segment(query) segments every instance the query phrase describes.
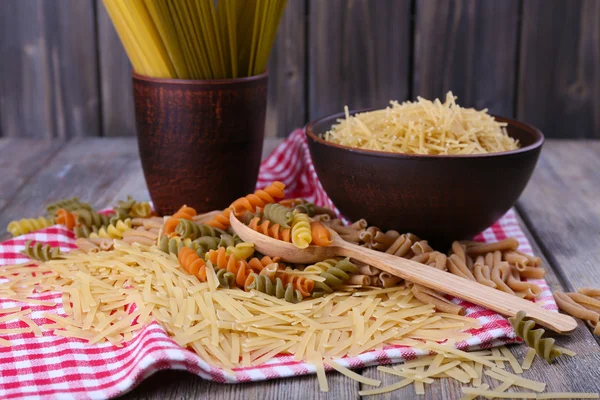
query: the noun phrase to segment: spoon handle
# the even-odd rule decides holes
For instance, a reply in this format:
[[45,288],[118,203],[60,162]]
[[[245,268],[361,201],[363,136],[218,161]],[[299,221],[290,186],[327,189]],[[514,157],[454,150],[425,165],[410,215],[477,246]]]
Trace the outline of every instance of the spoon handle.
[[392,255],[368,249],[351,244],[340,239],[335,241],[334,245],[338,248],[339,255],[353,258],[411,282],[457,297],[487,308],[506,316],[515,316],[519,310],[525,311],[527,316],[539,324],[560,333],[566,333],[572,331],[577,327],[577,323],[572,317],[547,310],[534,303],[478,283],[426,265]]

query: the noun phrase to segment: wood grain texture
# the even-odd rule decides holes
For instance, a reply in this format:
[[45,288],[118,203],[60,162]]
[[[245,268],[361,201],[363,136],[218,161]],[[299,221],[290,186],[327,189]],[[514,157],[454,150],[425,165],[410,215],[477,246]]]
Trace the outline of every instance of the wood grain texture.
[[411,5],[411,0],[310,0],[309,27],[309,119],[343,111],[345,104],[351,109],[370,107],[385,107],[391,99],[404,100],[409,97]]
[[558,266],[557,272],[564,282],[565,288],[570,291],[583,287],[600,287],[600,275],[597,270],[600,263],[600,170],[600,141],[549,141],[544,147],[536,170],[531,181],[520,199],[518,206],[529,228],[535,232],[535,236],[553,265]]
[[523,6],[521,47],[519,72],[518,117],[538,127],[549,137],[600,137],[600,2],[593,0],[524,0]]
[[99,95],[97,85],[97,64],[95,34],[95,23],[92,0],[66,0],[59,3],[40,0],[4,0],[0,17],[0,53],[2,60],[2,69],[0,75],[0,110],[3,136],[45,138],[67,138],[79,136],[99,136]]
[[96,11],[98,38],[98,46],[102,108],[102,135],[107,137],[120,136],[135,136],[135,121],[132,82],[131,72],[132,68],[126,53],[104,6],[101,1],[96,1]]
[[34,140],[17,140],[13,138],[4,138],[0,140],[0,171],[3,171],[0,175],[0,211],[10,203],[13,197],[32,177],[38,173],[40,169],[52,159],[61,146],[60,141]]
[[412,91],[413,97],[420,96],[431,99],[444,97],[449,89],[457,96],[460,105],[479,108],[487,108],[493,113],[503,116],[512,116],[516,73],[518,10],[518,0],[458,0],[454,1],[440,0],[417,0],[415,32],[415,44],[414,71]]
[[265,131],[265,137],[286,137],[293,129],[303,126],[305,122],[305,66],[306,56],[305,52],[306,6],[306,0],[289,1],[280,23],[276,40],[268,63],[269,78],[267,112]]
[[[141,169],[136,142],[130,139],[119,139],[107,140],[99,139],[75,139],[64,145],[61,150],[32,177],[13,195],[11,201],[0,213],[0,226],[5,228],[10,220],[27,217],[34,217],[45,214],[45,205],[59,199],[76,196],[83,200],[88,201],[96,208],[102,208],[108,205],[116,204],[113,194],[121,190],[126,182],[125,178],[134,171]],[[6,240],[10,235],[3,230],[0,234],[0,240]],[[24,153],[19,156],[14,155],[15,158],[27,159]]]
[[210,382],[190,373],[181,371],[163,371],[146,380],[138,387],[131,392],[121,397],[122,400],[202,399],[225,400],[275,400],[338,399],[351,400],[359,398],[358,392],[359,388],[358,383],[340,374],[332,373],[327,375],[329,387],[329,392],[320,392],[316,375],[307,375],[295,378],[273,380],[232,385]]

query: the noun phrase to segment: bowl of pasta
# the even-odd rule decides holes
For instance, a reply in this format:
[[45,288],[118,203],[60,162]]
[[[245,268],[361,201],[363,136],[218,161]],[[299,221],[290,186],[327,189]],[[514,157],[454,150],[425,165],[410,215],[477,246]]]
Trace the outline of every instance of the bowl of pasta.
[[352,221],[364,217],[369,223],[384,229],[394,229],[426,237],[438,246],[449,244],[452,240],[468,238],[480,232],[494,223],[514,205],[531,177],[544,141],[543,135],[538,129],[518,121],[489,115],[486,110],[480,111],[459,107],[450,93],[445,102],[420,99],[416,102],[394,103],[386,109],[349,111],[324,117],[311,122],[304,129],[315,170],[326,192],[343,215]]

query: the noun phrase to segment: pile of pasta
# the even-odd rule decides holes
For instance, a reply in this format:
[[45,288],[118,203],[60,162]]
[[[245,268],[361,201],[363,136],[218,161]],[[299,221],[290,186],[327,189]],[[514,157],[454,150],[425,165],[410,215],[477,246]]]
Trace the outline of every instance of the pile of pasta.
[[[67,253],[40,243],[28,242],[23,253],[32,258],[31,262],[0,267],[0,297],[20,302],[25,305],[2,311],[0,322],[20,320],[30,327],[9,333],[29,333],[39,336],[45,328],[58,335],[86,340],[92,344],[106,341],[120,347],[144,326],[156,320],[177,343],[192,350],[209,363],[228,370],[260,364],[280,354],[291,354],[295,360],[313,363],[323,391],[327,389],[325,368],[331,368],[363,383],[379,387],[380,382],[356,374],[333,360],[395,345],[409,346],[434,355],[392,368],[379,368],[402,378],[396,385],[364,391],[363,395],[382,393],[413,384],[418,395],[435,378],[450,377],[475,388],[465,388],[465,398],[491,395],[515,385],[539,391],[544,387],[498,369],[507,361],[516,374],[530,366],[536,354],[549,361],[561,354],[574,355],[568,350],[556,346],[551,338],[542,339],[543,332],[522,314],[510,320],[519,336],[532,348],[521,365],[506,348],[467,353],[456,349],[455,344],[472,336],[471,331],[480,327],[477,320],[463,316],[464,310],[439,292],[407,282],[349,258],[326,259],[311,265],[285,264],[275,255],[258,254],[251,243],[243,242],[231,229],[228,218],[233,214],[258,232],[300,247],[331,244],[330,229],[350,242],[426,264],[524,298],[535,298],[540,288],[520,278],[543,278],[541,259],[518,252],[518,242],[510,238],[497,243],[455,242],[448,254],[432,249],[428,242],[412,234],[381,230],[361,220],[346,227],[330,209],[319,207],[302,199],[285,199],[284,184],[275,181],[267,187],[239,199],[223,210],[202,214],[184,204],[173,216],[156,217],[149,204],[128,198],[105,214],[74,198],[48,205],[48,215],[30,220],[12,221],[8,228],[14,235],[37,229],[34,221],[56,222],[74,231],[78,249]],[[39,326],[31,319],[29,305],[55,305],[35,297],[38,293],[61,292],[63,313],[46,313],[43,317],[52,322]],[[495,392],[481,383],[482,373],[501,381]],[[589,311],[599,304],[583,300],[578,295],[568,299]],[[582,296],[599,296],[599,292],[589,289]],[[10,339],[0,338],[0,345],[11,346]],[[588,320],[597,326],[598,318],[586,314]]]
[[442,155],[480,154],[508,151],[519,148],[518,141],[508,135],[505,128],[506,124],[497,121],[487,113],[487,109],[479,111],[472,108],[459,107],[452,92],[448,92],[444,103],[438,99],[432,101],[419,97],[417,101],[400,103],[391,100],[391,106],[387,108],[350,115],[347,107],[345,107],[345,119],[341,119],[328,131],[324,134],[324,139],[338,144],[362,149],[411,154]]

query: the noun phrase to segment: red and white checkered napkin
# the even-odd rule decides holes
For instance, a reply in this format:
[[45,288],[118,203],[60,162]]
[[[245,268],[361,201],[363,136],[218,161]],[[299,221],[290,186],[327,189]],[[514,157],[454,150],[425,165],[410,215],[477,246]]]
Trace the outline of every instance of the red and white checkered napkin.
[[[78,399],[114,397],[131,389],[159,369],[183,369],[210,380],[227,383],[254,381],[307,374],[315,371],[311,365],[295,361],[289,356],[280,356],[260,366],[236,369],[231,373],[209,365],[194,353],[180,347],[172,341],[157,323],[151,323],[120,349],[108,343],[91,345],[82,340],[53,336],[48,330],[39,339],[30,334],[0,335],[14,343],[12,347],[0,347],[0,399],[29,398],[71,398]],[[298,129],[262,163],[258,186],[263,187],[275,179],[285,183],[289,197],[305,197],[321,205],[333,206],[317,179],[302,131]],[[461,348],[482,348],[517,341],[507,320],[498,314],[466,302],[454,299],[466,308],[468,315],[482,322],[482,328],[472,331],[473,337],[456,345]],[[28,239],[59,246],[63,252],[75,248],[73,234],[59,225],[10,240],[0,244],[0,265],[28,261],[19,253]],[[389,346],[382,350],[372,351],[355,357],[343,359],[339,363],[353,368],[376,364],[387,364],[415,357],[419,352],[407,347]],[[495,241],[511,236],[518,238],[522,251],[530,253],[531,248],[511,210],[495,224],[476,238],[482,241]],[[52,323],[41,316],[46,312],[64,313],[62,307],[31,306],[0,298],[0,308],[19,306],[32,309],[34,320],[39,324]],[[544,289],[538,300],[546,309],[557,309],[545,280],[533,281]],[[27,327],[23,322],[0,323],[0,329]],[[40,299],[62,302],[59,293],[39,295]]]

